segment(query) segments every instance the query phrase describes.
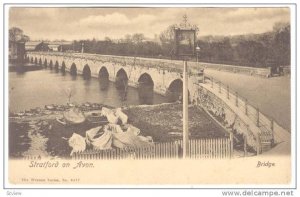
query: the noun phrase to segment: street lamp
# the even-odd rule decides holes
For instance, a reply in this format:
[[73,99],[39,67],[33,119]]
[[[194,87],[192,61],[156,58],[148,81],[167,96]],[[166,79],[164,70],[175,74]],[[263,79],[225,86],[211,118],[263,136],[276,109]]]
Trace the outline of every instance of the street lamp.
[[[198,43],[195,50],[196,50],[196,57],[197,65],[198,67],[199,60],[199,56],[201,49],[198,45]],[[198,79],[199,83],[201,80],[203,84],[204,82],[204,70],[202,69],[201,68],[198,74],[198,78],[199,76],[201,78],[202,76],[202,80]]]
[[200,48],[197,43],[196,50],[196,56],[197,66],[198,64],[199,58],[198,57],[201,49]]
[[81,53],[84,53],[84,42],[82,42],[81,45]]

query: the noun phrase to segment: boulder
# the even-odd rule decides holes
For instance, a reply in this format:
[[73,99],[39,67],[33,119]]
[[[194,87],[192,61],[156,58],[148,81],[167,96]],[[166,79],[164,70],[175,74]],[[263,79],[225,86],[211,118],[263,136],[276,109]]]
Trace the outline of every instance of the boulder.
[[67,124],[79,124],[84,122],[85,121],[85,117],[83,113],[77,108],[71,108],[71,109],[63,113],[63,116]]

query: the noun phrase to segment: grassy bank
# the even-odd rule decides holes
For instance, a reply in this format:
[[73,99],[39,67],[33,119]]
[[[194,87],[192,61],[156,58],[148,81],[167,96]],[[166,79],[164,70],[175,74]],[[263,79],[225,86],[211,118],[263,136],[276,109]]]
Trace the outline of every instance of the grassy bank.
[[[25,151],[28,154],[33,153],[44,154],[41,156],[64,157],[69,156],[71,149],[68,144],[68,140],[74,132],[84,137],[86,130],[107,123],[99,121],[95,123],[87,120],[82,124],[65,126],[56,121],[55,117],[61,117],[64,111],[71,107],[65,106],[54,106],[51,110],[47,109],[33,109],[23,113],[10,114],[10,125],[9,129],[10,137],[10,148],[9,152],[11,157],[21,157]],[[162,142],[171,141],[177,139],[182,139],[182,104],[176,103],[167,104],[140,106],[131,106],[123,109],[124,113],[128,115],[128,122],[141,130],[140,135],[147,136],[151,136],[155,142]],[[201,108],[195,107],[189,107],[189,127],[191,138],[198,138],[221,137],[226,136],[226,132],[208,115]],[[94,110],[101,110],[103,105],[99,104],[92,104],[88,103],[77,106],[86,114]],[[28,128],[36,128],[33,133],[32,129],[29,132]],[[43,147],[38,140],[45,142]],[[32,138],[32,135],[40,136]]]

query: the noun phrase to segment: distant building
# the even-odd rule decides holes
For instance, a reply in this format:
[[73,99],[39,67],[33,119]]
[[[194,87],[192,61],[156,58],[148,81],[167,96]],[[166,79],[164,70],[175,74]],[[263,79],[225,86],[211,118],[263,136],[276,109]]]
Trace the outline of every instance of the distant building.
[[25,57],[25,43],[23,42],[13,41],[9,41],[9,62],[14,63],[22,63],[24,61]]
[[48,46],[50,51],[53,51],[58,52],[60,47],[60,45],[58,44],[49,44]]
[[50,51],[63,52],[67,51],[68,50],[72,49],[72,42],[64,41],[56,41],[52,42],[49,42],[48,45]]
[[25,46],[25,50],[28,51],[49,51],[49,49],[48,44],[42,41],[28,41],[30,42],[26,42]]
[[64,52],[72,49],[73,48],[72,43],[73,42],[61,41],[48,42],[40,41],[29,41],[31,42],[26,42],[25,47],[26,51],[49,51],[60,52]]

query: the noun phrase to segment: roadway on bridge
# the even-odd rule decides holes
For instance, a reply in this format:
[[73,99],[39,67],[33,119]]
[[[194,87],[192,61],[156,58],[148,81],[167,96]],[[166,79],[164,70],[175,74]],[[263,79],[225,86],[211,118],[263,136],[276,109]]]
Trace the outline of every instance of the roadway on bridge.
[[249,102],[254,106],[258,107],[261,111],[263,113],[273,118],[279,124],[283,127],[289,130],[291,129],[291,88],[290,77],[286,76],[278,77],[267,78],[263,78],[233,73],[209,69],[205,69],[205,73],[211,76],[232,88],[232,89],[236,91],[242,96],[248,99]]

